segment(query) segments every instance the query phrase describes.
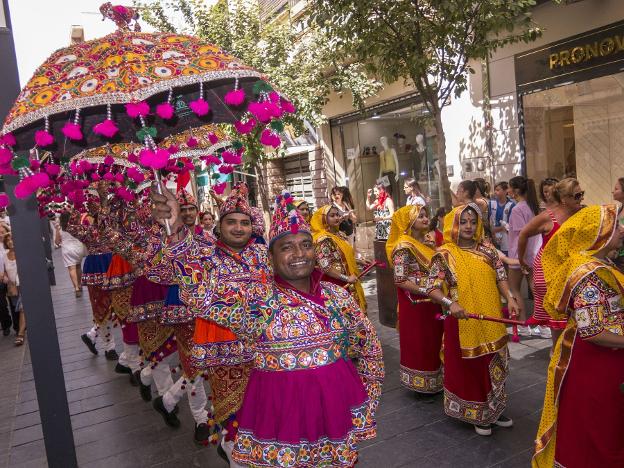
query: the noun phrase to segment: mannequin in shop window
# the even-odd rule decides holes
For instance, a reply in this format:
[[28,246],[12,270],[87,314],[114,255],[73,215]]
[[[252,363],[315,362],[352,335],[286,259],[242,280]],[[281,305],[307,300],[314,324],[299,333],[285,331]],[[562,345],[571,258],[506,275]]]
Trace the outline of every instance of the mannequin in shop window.
[[393,148],[389,147],[387,136],[382,136],[380,139],[382,149],[379,155],[380,166],[379,171],[379,179],[386,175],[391,182],[398,182],[399,175],[398,166],[398,158],[396,150]]

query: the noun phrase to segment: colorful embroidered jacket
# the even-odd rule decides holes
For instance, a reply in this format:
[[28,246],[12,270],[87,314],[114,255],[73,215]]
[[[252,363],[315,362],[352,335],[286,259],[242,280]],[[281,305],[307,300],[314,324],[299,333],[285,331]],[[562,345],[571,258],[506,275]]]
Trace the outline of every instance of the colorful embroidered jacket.
[[135,210],[125,210],[119,222],[115,224],[111,223],[108,224],[109,242],[111,248],[114,253],[119,255],[134,266],[136,276],[142,275],[145,268],[150,265],[152,260],[158,253],[161,248],[160,234],[161,230],[160,226],[152,220],[151,211],[149,205],[143,205]]
[[[208,317],[213,286],[210,281],[227,284],[234,288],[252,290],[265,290],[270,280],[272,273],[268,258],[266,246],[258,244],[251,240],[247,246],[239,252],[234,252],[221,242],[214,242],[202,236],[188,232],[184,239],[178,243],[164,246],[159,257],[153,259],[148,276],[151,281],[176,283],[180,289],[180,299],[188,307],[166,310],[164,319],[165,323],[181,323]],[[196,365],[209,366],[213,362],[218,362],[223,365],[232,365],[250,361],[252,357],[239,339],[232,339],[196,344],[192,354]],[[226,355],[229,359],[223,360]]]
[[307,298],[301,293],[276,281],[261,291],[257,289],[235,289],[225,282],[213,282],[210,306],[207,310],[207,317],[245,339],[244,343],[254,355],[254,367],[262,371],[283,372],[298,370],[310,370],[331,364],[339,359],[351,359],[355,361],[359,375],[368,393],[370,416],[374,416],[378,403],[384,376],[384,368],[381,344],[371,323],[358,306],[352,295],[344,289],[330,282],[318,281],[320,299],[318,303]]

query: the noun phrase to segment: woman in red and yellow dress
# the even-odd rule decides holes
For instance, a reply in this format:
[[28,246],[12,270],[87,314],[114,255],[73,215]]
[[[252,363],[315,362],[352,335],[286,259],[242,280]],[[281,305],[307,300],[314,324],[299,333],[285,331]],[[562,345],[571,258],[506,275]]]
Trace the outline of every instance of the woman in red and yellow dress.
[[341,218],[337,207],[330,205],[325,205],[314,212],[310,222],[318,267],[324,273],[324,279],[344,287],[349,287],[360,308],[365,312],[367,307],[366,301],[361,283],[358,278],[359,270],[356,260],[354,249],[338,230]]
[[404,206],[394,213],[386,246],[387,256],[393,266],[398,298],[398,325],[400,348],[400,376],[402,385],[418,394],[430,395],[440,392],[443,387],[443,375],[440,354],[443,332],[443,321],[436,319],[441,313],[441,308],[427,297],[427,284],[431,259],[435,253],[435,243],[429,235],[429,221],[426,207],[420,205]]
[[479,435],[488,436],[492,434],[492,424],[503,427],[512,427],[512,420],[503,415],[507,400],[505,385],[508,369],[507,331],[503,324],[485,320],[467,319],[466,312],[502,319],[501,294],[507,298],[511,315],[517,315],[518,306],[508,287],[505,270],[496,250],[484,242],[483,223],[477,207],[473,204],[456,206],[444,219],[444,243],[433,257],[430,269],[428,292],[429,296],[449,309],[451,315],[444,320],[444,406],[447,415],[472,424]]
[[547,289],[543,307],[554,320],[567,320],[567,326],[555,345],[549,367],[543,411],[538,431],[532,464],[534,468],[567,467],[624,467],[624,395],[619,391],[624,374],[624,277],[607,258],[608,252],[622,248],[624,229],[618,225],[618,214],[622,205],[587,206],[568,219],[551,239],[543,251],[542,262]]

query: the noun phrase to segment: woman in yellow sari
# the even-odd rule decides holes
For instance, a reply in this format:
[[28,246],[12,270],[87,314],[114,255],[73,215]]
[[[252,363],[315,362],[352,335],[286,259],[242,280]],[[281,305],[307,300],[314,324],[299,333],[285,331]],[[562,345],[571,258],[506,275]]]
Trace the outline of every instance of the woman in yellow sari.
[[435,243],[429,233],[429,223],[427,208],[421,205],[404,206],[394,213],[386,246],[387,257],[393,266],[395,283],[397,287],[400,355],[400,377],[402,385],[431,401],[427,396],[441,391],[443,379],[442,366],[440,355],[443,332],[443,321],[436,319],[441,312],[440,306],[432,302],[426,295],[430,261],[435,253]]
[[341,219],[337,207],[330,205],[325,205],[314,212],[310,222],[313,233],[317,265],[327,280],[350,290],[361,307],[362,311],[366,312],[367,306],[362,285],[358,278],[359,270],[356,260],[354,249],[338,230]]
[[549,315],[556,320],[568,319],[567,326],[555,345],[549,367],[544,404],[532,464],[536,468],[566,467],[624,467],[624,397],[619,388],[624,376],[624,277],[608,259],[607,254],[622,247],[624,230],[617,221],[621,205],[587,206],[568,219],[551,239],[543,251],[542,262],[547,288],[544,306]]
[[508,287],[505,270],[496,250],[488,244],[483,244],[483,223],[475,205],[469,204],[456,207],[444,218],[444,243],[432,259],[430,270],[428,292],[429,296],[449,309],[451,316],[444,320],[444,379],[445,411],[447,415],[472,424],[479,435],[488,436],[492,433],[491,424],[503,427],[512,427],[512,420],[503,415],[507,399],[504,386],[508,372],[507,330],[503,324],[484,320],[466,319],[466,311],[492,317],[502,318],[500,294],[507,298],[509,309],[513,316],[517,314],[518,306]]

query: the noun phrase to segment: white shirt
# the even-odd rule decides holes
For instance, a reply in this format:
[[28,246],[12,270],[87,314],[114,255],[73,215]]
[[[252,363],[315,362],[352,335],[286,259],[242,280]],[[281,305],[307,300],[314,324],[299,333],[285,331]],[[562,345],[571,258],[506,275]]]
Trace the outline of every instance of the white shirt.
[[407,197],[407,199],[406,206],[419,205],[425,206],[426,205],[426,201],[422,195],[411,195]]

